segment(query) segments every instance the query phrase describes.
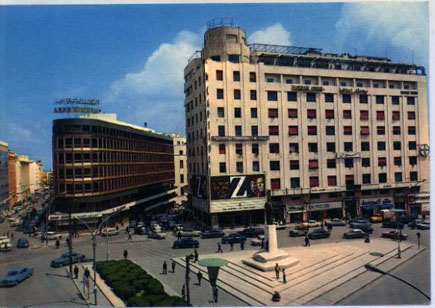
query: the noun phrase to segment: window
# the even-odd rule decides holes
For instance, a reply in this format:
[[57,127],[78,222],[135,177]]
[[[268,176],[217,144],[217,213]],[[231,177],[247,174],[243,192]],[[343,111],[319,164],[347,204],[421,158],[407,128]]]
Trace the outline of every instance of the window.
[[240,100],[241,98],[241,93],[240,89],[234,89],[234,99],[236,100]]
[[333,103],[334,101],[334,95],[331,93],[326,93],[324,94],[325,102],[328,103]]
[[317,126],[308,126],[308,135],[317,135]]
[[278,101],[278,95],[277,91],[267,91],[267,97],[268,101]]
[[362,167],[370,167],[370,158],[362,158],[361,163],[362,161]]
[[312,170],[318,169],[318,160],[309,160],[309,169]]
[[228,57],[228,61],[234,63],[239,63],[239,55],[235,54],[229,54]]
[[297,93],[295,92],[287,92],[287,100],[290,101],[297,101]]
[[244,172],[243,171],[243,162],[236,162],[236,171],[240,173]]
[[326,85],[325,86],[329,85],[329,81],[325,80],[323,80],[322,83],[322,85]]
[[251,136],[258,136],[258,126],[254,125],[252,126],[251,127]]
[[343,134],[346,135],[352,135],[352,126],[344,126],[343,129]]
[[308,148],[309,152],[316,153],[318,152],[318,144],[316,143],[308,143]]
[[275,136],[279,135],[279,127],[277,126],[269,126],[269,135],[271,136]]
[[289,136],[297,136],[298,134],[298,126],[289,126],[288,129]]
[[377,143],[377,147],[378,151],[385,151],[386,147],[386,143],[383,141],[378,141]]
[[395,175],[395,182],[402,182],[402,173],[400,172],[396,172]]
[[368,120],[369,116],[369,114],[367,110],[361,110],[360,113],[360,120]]
[[393,135],[399,135],[401,134],[401,130],[400,126],[393,126]]
[[347,186],[350,185],[354,185],[354,175],[346,175],[345,178],[345,182]]
[[327,152],[331,152],[335,153],[336,152],[336,148],[335,143],[331,142],[329,142],[326,144],[327,148]]
[[352,115],[351,110],[343,110],[343,118],[346,119],[351,119],[352,117]]
[[415,171],[411,171],[410,174],[410,180],[413,181],[417,181],[418,179],[418,173]]
[[385,118],[384,111],[377,111],[376,114],[376,119],[379,120],[384,120]]
[[400,120],[400,111],[393,111],[392,114],[392,120]]
[[325,115],[326,119],[334,119],[334,110],[325,110]]
[[361,94],[359,97],[360,104],[368,104],[368,96],[365,94]]
[[407,97],[407,105],[415,105],[415,97]]
[[408,126],[408,134],[411,135],[415,135],[416,133],[416,127],[414,126]]
[[370,143],[368,142],[361,142],[361,151],[370,151]]
[[240,80],[240,72],[238,71],[233,71],[233,81],[235,82],[239,82]]
[[287,79],[285,80],[286,84],[293,84],[293,80],[291,79]]
[[257,155],[258,155],[259,151],[259,144],[257,143],[253,143],[252,146],[252,154]]
[[217,89],[217,99],[224,99],[224,90],[222,89]]
[[310,187],[318,187],[319,185],[319,181],[318,177],[310,177]]
[[249,75],[249,81],[252,82],[256,82],[256,73],[254,72],[250,72]]
[[409,164],[412,166],[417,165],[417,158],[416,156],[412,156],[410,157],[409,158]]
[[307,112],[307,118],[310,119],[315,119],[316,117],[316,110],[314,109],[308,109]]
[[219,165],[219,172],[222,173],[226,173],[226,163],[224,162],[220,162]]
[[311,80],[306,79],[305,81],[304,79],[304,84],[307,85],[311,85]]
[[336,159],[327,159],[327,168],[331,169],[335,169],[336,167]]
[[394,165],[396,166],[400,166],[402,165],[402,161],[401,157],[394,157]]
[[270,161],[270,170],[273,171],[279,171],[280,169],[280,161]]
[[255,90],[250,90],[250,99],[253,100],[257,100],[257,91]]
[[344,150],[348,152],[354,151],[353,150],[353,143],[351,142],[344,142]]
[[386,157],[378,157],[378,166],[380,167],[384,167],[388,164],[387,163]]
[[269,146],[269,153],[279,153],[279,143],[270,143]]
[[218,126],[218,136],[225,136],[225,126]]
[[299,188],[300,186],[300,181],[299,177],[292,177],[294,178],[290,178],[291,188]]
[[268,111],[268,117],[271,118],[278,118],[278,109],[274,108],[269,108]]
[[241,108],[234,108],[234,117],[237,118],[241,118]]
[[351,95],[349,94],[342,94],[342,102],[345,103],[351,103]]
[[259,172],[260,170],[259,166],[259,162],[257,161],[253,161],[252,164],[252,168],[254,172]]
[[362,177],[362,183],[365,184],[370,184],[371,182],[371,174],[363,174]]
[[316,93],[313,93],[309,92],[307,93],[306,94],[306,98],[307,102],[316,102]]
[[271,190],[277,190],[281,188],[280,185],[280,180],[279,178],[277,179],[271,179]]
[[252,108],[250,109],[251,111],[251,118],[256,118],[258,117],[257,112],[257,108]]
[[401,142],[399,141],[394,141],[393,144],[393,149],[396,150],[401,150]]
[[385,135],[385,126],[377,126],[377,135]]
[[223,71],[221,70],[216,70],[216,80],[223,80]]
[[242,126],[236,125],[235,128],[235,135],[238,136],[242,136]]
[[299,160],[290,160],[290,170],[299,170]]
[[298,143],[289,143],[289,152],[292,153],[299,153],[299,147]]
[[376,95],[376,104],[384,104],[384,96],[382,95]]
[[379,173],[378,177],[379,179],[379,183],[386,183],[387,181],[387,174],[385,173]]
[[226,149],[225,144],[219,144],[219,154],[226,154]]
[[352,158],[349,158],[344,160],[345,166],[347,168],[353,168],[354,165],[353,160]]
[[369,129],[369,127],[367,126],[361,126],[361,135],[366,136],[370,134]]
[[399,96],[392,96],[392,104],[395,105],[399,105]]
[[337,181],[336,176],[328,176],[328,186],[335,186],[337,185]]
[[416,142],[414,141],[410,141],[409,140],[408,145],[409,150],[416,150]]
[[408,113],[408,119],[410,120],[414,120],[415,118],[415,112],[411,112],[413,111],[409,112]]
[[288,118],[297,118],[297,109],[288,109]]
[[180,183],[184,183],[184,174],[180,174]]

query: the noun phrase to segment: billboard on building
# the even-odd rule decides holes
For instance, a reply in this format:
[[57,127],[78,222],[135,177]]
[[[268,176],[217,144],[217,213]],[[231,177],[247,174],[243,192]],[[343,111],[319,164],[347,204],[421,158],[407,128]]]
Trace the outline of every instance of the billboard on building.
[[264,174],[255,174],[251,175],[245,175],[223,176],[219,176],[211,177],[210,189],[211,193],[211,200],[235,199],[238,198],[256,198],[265,197],[265,178]]

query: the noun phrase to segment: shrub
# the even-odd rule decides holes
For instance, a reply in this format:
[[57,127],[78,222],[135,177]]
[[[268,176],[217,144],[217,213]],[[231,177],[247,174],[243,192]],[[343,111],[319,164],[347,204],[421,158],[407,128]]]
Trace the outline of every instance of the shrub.
[[128,298],[135,296],[136,292],[134,287],[127,285],[121,282],[115,282],[113,285],[114,290],[118,297],[119,296],[123,301],[127,301]]
[[134,306],[139,307],[147,307],[151,306],[151,304],[145,297],[141,296],[133,296],[135,297],[130,297],[127,301],[127,306],[134,307]]
[[145,294],[152,295],[156,295],[165,294],[163,286],[157,279],[153,278],[150,280],[149,280],[147,284],[143,286],[144,292]]

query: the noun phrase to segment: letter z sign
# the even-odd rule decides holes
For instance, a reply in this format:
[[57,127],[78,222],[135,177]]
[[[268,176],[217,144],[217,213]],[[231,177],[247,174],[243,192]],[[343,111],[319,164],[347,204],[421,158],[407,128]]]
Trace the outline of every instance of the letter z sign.
[[231,193],[231,197],[229,198],[240,198],[247,197],[249,187],[245,180],[246,180],[246,176],[233,176],[231,177],[230,178],[230,186],[229,188]]

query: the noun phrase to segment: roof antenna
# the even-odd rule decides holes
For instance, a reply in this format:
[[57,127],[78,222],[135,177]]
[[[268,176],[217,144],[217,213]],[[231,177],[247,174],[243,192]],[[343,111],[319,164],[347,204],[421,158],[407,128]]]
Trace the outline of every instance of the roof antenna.
[[355,56],[356,58],[357,54],[357,50],[358,49],[354,48]]

